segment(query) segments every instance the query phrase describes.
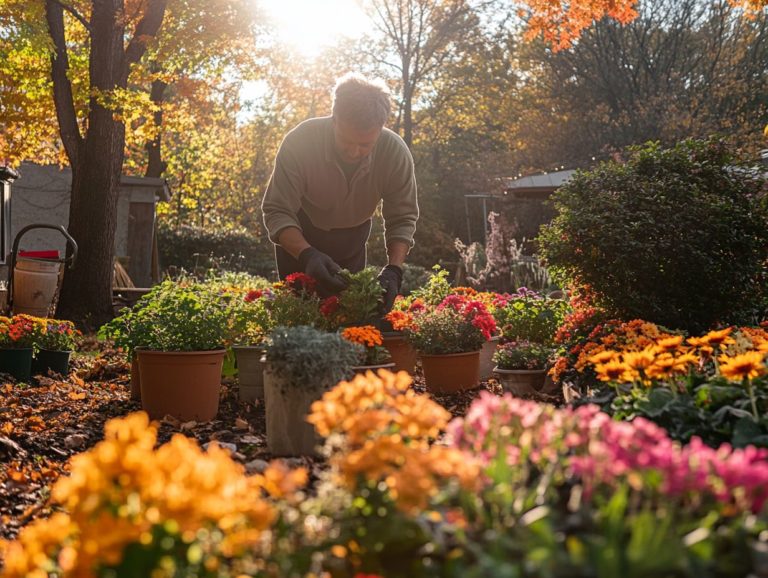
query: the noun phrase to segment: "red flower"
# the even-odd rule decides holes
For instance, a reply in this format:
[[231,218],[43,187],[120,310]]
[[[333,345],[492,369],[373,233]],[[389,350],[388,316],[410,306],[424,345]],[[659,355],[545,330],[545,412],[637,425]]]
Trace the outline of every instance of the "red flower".
[[250,290],[245,297],[244,300],[249,303],[255,301],[260,298],[261,298],[264,292],[261,290]]
[[304,273],[298,272],[297,273],[293,273],[287,276],[284,281],[286,286],[296,293],[315,293],[316,291],[317,281],[312,277]]
[[339,300],[338,296],[330,296],[324,300],[320,305],[320,312],[325,318],[329,318],[338,310],[339,306]]

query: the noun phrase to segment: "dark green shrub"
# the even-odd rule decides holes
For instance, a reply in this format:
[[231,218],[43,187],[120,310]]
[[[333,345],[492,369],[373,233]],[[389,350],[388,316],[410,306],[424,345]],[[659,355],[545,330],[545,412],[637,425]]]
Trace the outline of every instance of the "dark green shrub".
[[158,229],[158,248],[162,268],[174,267],[194,272],[202,270],[214,269],[225,271],[245,272],[270,278],[275,278],[274,246],[264,237],[260,237],[243,229],[217,230],[205,229],[186,225],[174,228],[162,223]]
[[695,332],[704,330],[719,322],[736,323],[759,306],[762,272],[768,253],[768,213],[761,189],[765,181],[757,170],[740,165],[721,140],[687,140],[668,150],[653,142],[633,149],[627,163],[606,162],[589,172],[579,172],[552,197],[559,215],[539,235],[541,253],[561,283],[587,285],[594,291],[598,304],[622,319],[638,318]]

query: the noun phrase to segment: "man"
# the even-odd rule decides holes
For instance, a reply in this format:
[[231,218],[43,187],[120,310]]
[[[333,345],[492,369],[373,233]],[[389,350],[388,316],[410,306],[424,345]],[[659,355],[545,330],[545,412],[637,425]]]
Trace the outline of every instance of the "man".
[[355,273],[366,266],[366,245],[371,229],[371,218],[381,200],[388,262],[378,276],[385,291],[385,309],[389,310],[402,285],[402,266],[412,245],[418,213],[417,194],[412,157],[402,138],[384,126],[390,113],[391,101],[386,87],[355,75],[346,75],[337,82],[333,95],[332,116],[308,119],[289,132],[281,143],[262,206],[264,222],[275,248],[277,266],[280,279],[294,272],[303,272],[317,279],[322,295],[330,295],[344,289],[344,282],[337,274],[343,267]]

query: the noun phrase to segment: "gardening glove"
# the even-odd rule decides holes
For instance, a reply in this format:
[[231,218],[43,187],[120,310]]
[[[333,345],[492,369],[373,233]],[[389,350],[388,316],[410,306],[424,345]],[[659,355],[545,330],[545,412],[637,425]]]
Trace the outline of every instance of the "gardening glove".
[[378,276],[378,281],[384,290],[383,305],[383,314],[385,315],[391,310],[395,300],[401,289],[403,277],[403,272],[401,267],[391,264],[389,264],[382,269]]
[[319,293],[323,298],[340,292],[346,287],[346,283],[340,275],[341,268],[331,257],[324,253],[313,247],[308,247],[299,254],[298,259],[303,272],[312,277],[318,282]]

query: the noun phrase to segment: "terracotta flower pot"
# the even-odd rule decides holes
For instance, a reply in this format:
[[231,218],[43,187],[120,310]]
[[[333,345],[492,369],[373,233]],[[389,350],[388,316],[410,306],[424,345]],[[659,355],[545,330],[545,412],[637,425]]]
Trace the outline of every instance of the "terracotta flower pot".
[[133,401],[141,401],[141,389],[140,385],[141,383],[137,353],[134,351],[131,359],[130,380],[130,388],[131,394],[130,399]]
[[438,355],[420,354],[427,390],[436,393],[454,393],[462,390],[477,387],[479,380],[479,373],[480,351]]
[[195,421],[202,422],[214,419],[218,411],[222,367],[225,353],[223,350],[191,352],[169,352],[145,350],[138,350],[137,354],[139,370],[142,407],[154,419],[161,419],[166,415],[170,415],[182,421]]
[[546,373],[546,369],[534,370],[507,370],[496,367],[492,370],[497,375],[504,390],[516,396],[533,394],[539,391],[543,388]]
[[483,344],[480,353],[480,362],[479,376],[480,380],[486,380],[492,377],[494,369],[495,363],[492,359],[497,347],[500,336],[494,336]]
[[404,371],[414,375],[417,358],[417,353],[408,343],[402,334],[398,333],[388,334],[383,335],[383,344],[388,350],[395,365],[394,371]]
[[239,397],[241,401],[253,402],[259,399],[264,399],[264,370],[265,360],[263,347],[257,346],[233,346],[233,350],[235,354],[237,363],[239,388]]
[[321,441],[313,426],[306,421],[311,409],[311,404],[322,397],[323,392],[309,391],[301,386],[293,386],[281,375],[271,370],[270,364],[267,363],[264,372],[264,386],[267,450],[275,456],[315,456]]

